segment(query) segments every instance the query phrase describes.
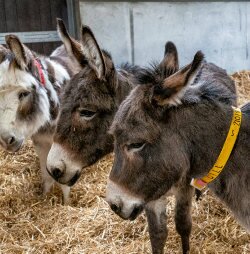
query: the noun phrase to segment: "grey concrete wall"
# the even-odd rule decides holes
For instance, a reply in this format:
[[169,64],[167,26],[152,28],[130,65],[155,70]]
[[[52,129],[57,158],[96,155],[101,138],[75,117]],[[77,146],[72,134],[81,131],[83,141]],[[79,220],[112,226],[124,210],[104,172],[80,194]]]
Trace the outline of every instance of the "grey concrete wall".
[[109,2],[102,3],[80,2],[80,6],[81,20],[83,24],[90,26],[95,35],[96,38],[101,47],[107,50],[111,53],[112,57],[117,65],[124,62],[132,62],[131,53],[132,49],[131,46],[130,29],[130,25],[129,4],[125,2],[117,3],[107,3]]
[[101,46],[111,52],[116,65],[126,61],[142,65],[146,65],[153,60],[161,60],[163,55],[164,45],[167,40],[173,41],[177,46],[179,53],[181,66],[191,61],[193,56],[197,50],[202,50],[205,54],[208,61],[213,62],[231,72],[250,68],[250,2],[160,2],[145,2],[129,3],[123,2],[119,3],[105,2],[98,3],[81,1],[80,5],[81,17],[83,23],[89,25],[95,34]]

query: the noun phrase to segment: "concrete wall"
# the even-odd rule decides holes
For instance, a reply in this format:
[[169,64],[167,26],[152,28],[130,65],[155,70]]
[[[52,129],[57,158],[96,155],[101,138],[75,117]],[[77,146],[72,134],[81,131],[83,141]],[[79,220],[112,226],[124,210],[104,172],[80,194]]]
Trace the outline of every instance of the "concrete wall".
[[250,2],[146,2],[129,3],[127,2],[81,2],[80,4],[80,8],[82,23],[90,26],[95,34],[100,46],[111,52],[116,65],[126,61],[137,64],[146,65],[153,60],[161,60],[164,49],[164,45],[167,40],[173,41],[177,46],[179,53],[181,66],[191,61],[193,56],[197,50],[202,50],[205,54],[208,61],[213,62],[231,72],[244,69],[250,69],[250,14]]

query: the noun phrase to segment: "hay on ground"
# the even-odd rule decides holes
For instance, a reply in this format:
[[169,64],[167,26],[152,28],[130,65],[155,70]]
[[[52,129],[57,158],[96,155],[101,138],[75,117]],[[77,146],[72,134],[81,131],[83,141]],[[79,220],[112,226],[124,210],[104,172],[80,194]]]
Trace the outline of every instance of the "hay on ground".
[[[124,221],[113,213],[103,199],[105,194],[106,180],[112,164],[113,156],[109,155],[95,165],[87,169],[78,183],[72,189],[71,198],[72,202],[71,206],[61,206],[61,191],[56,187],[46,199],[40,197],[40,180],[38,159],[30,141],[15,156],[0,150],[0,253],[33,253],[76,253],[93,254],[97,253],[108,254],[123,253],[134,254],[151,253],[147,224],[144,214],[134,221]],[[250,237],[242,227],[238,225],[225,207],[206,191],[199,202],[193,201],[193,226],[191,242],[191,253],[212,254],[216,253],[225,254],[245,254],[250,253]],[[181,253],[180,239],[174,228],[173,216],[174,212],[174,198],[168,198],[168,220],[169,234],[165,249],[167,253]],[[234,73],[233,77],[236,81],[239,91],[239,104],[245,103],[250,98],[250,72],[245,71]]]

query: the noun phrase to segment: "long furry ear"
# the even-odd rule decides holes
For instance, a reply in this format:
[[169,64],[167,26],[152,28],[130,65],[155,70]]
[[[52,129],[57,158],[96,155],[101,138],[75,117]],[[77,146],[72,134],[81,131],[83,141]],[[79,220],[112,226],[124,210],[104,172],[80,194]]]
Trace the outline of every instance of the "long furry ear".
[[93,33],[89,27],[87,26],[82,26],[81,33],[81,37],[83,49],[83,52],[87,59],[89,64],[93,69],[95,72],[98,79],[104,79],[106,74],[106,66],[103,54],[95,38]]
[[154,87],[154,89],[152,99],[155,102],[160,106],[169,105],[178,105],[182,96],[184,93],[186,87],[192,83],[196,76],[202,64],[204,57],[203,53],[199,50],[195,55],[193,61],[188,65],[184,67],[174,74],[164,80],[163,84]]
[[170,41],[169,41],[165,44],[165,48],[164,57],[161,63],[160,62],[160,67],[164,69],[165,76],[167,77],[173,74],[178,71],[179,67],[179,65],[178,54],[177,49],[174,43]]
[[80,65],[84,65],[84,64],[86,60],[85,56],[84,56],[81,44],[71,37],[70,36],[62,19],[57,18],[57,31],[65,47],[68,54],[76,58]]
[[24,70],[25,69],[27,68],[29,56],[28,58],[28,49],[24,46],[16,35],[9,34],[11,35],[5,35],[5,40],[7,45],[14,55],[15,56],[15,60],[19,67]]

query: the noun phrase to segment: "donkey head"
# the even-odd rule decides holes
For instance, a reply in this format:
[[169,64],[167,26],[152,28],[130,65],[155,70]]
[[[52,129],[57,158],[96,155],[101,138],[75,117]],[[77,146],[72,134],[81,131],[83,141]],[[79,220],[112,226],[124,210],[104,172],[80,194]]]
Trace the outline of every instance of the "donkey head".
[[92,164],[106,154],[112,151],[113,145],[112,136],[106,133],[112,120],[117,107],[114,99],[116,80],[117,80],[116,71],[110,55],[106,52],[101,50],[92,32],[89,27],[83,26],[81,30],[81,44],[77,42],[69,36],[63,24],[59,19],[58,24],[59,33],[68,53],[76,59],[82,65],[82,70],[72,78],[70,82],[66,86],[62,95],[61,107],[53,144],[48,156],[47,165],[48,172],[58,181],[63,184],[73,185],[79,177],[82,168]]
[[[73,185],[79,177],[82,169],[98,161],[99,159],[113,150],[113,137],[108,132],[110,126],[121,100],[126,96],[130,89],[115,68],[111,58],[109,54],[101,50],[91,30],[87,27],[82,27],[81,42],[81,47],[75,46],[75,41],[68,36],[64,29],[59,27],[61,37],[68,50],[82,65],[82,70],[75,76],[71,80],[63,93],[60,110],[60,114],[54,138],[54,142],[48,156],[47,165],[48,172],[59,182],[63,184]],[[170,42],[171,50],[167,46],[166,54],[170,57],[172,51],[176,52],[174,45]],[[173,60],[174,58],[177,66],[178,64],[177,54],[173,53],[176,57],[171,59],[171,66],[174,67]],[[127,89],[126,94],[122,91],[123,87]],[[120,96],[122,92],[125,96]]]
[[46,93],[40,86],[37,70],[35,66],[33,53],[24,45],[20,41],[15,35],[9,35],[5,37],[8,49],[1,46],[0,49],[0,143],[3,148],[9,151],[14,152],[20,148],[25,138],[29,137],[37,131],[40,126],[47,122],[51,118],[48,109],[49,102],[47,98]]
[[136,87],[121,105],[117,113],[111,126],[110,133],[114,136],[115,144],[115,160],[109,177],[107,189],[107,200],[111,207],[111,209],[124,219],[135,219],[142,210],[145,203],[149,201],[157,199],[164,194],[175,184],[179,181],[189,166],[187,157],[186,148],[184,143],[178,132],[177,126],[173,124],[176,117],[175,113],[180,106],[183,96],[188,88],[192,83],[198,72],[203,61],[203,54],[199,51],[195,56],[193,62],[167,78],[162,80],[157,80],[153,72],[149,72],[142,76],[142,81],[143,85]]

